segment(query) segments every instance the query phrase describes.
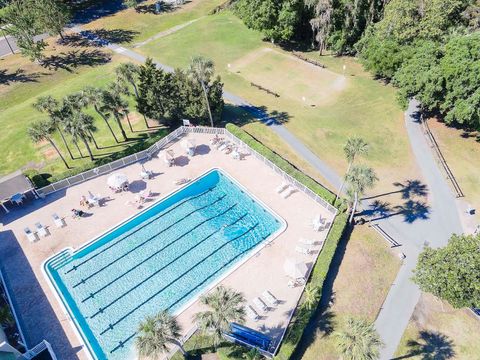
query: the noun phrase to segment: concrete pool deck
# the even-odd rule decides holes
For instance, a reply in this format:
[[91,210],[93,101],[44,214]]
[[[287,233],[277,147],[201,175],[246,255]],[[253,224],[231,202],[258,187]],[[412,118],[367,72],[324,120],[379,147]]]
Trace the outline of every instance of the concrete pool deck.
[[[209,141],[214,135],[198,134],[189,134],[168,145],[167,149],[173,149],[177,157],[177,166],[169,167],[164,163],[162,150],[158,156],[145,163],[145,167],[155,173],[154,179],[144,181],[140,179],[141,164],[137,163],[118,170],[128,176],[131,186],[131,192],[113,194],[106,184],[107,174],[50,195],[46,199],[32,201],[8,214],[2,215],[0,219],[4,226],[0,234],[0,258],[2,269],[13,298],[28,345],[33,345],[45,339],[51,343],[59,359],[90,359],[88,351],[76,334],[73,323],[60,304],[42,271],[42,262],[67,247],[77,248],[141,210],[126,203],[133,201],[140,191],[146,188],[155,193],[154,202],[179,187],[173,184],[179,178],[195,178],[214,167],[224,170],[285,220],[288,228],[270,244],[263,248],[227,277],[220,283],[243,293],[249,304],[253,306],[252,299],[267,289],[281,301],[280,305],[264,314],[260,312],[261,318],[257,323],[247,319],[247,325],[275,338],[281,337],[304,287],[289,288],[283,266],[287,258],[298,259],[312,266],[322,246],[316,244],[314,254],[306,255],[296,253],[295,248],[300,237],[314,239],[318,242],[323,241],[327,232],[314,232],[310,224],[313,217],[320,214],[332,222],[333,215],[302,192],[297,191],[285,200],[275,192],[282,178],[266,165],[251,155],[242,160],[236,160],[210,146]],[[79,202],[82,195],[88,196],[88,191],[109,198],[102,207],[94,207],[87,211],[93,215],[77,220],[71,219],[71,208],[81,209]],[[193,328],[192,316],[201,309],[200,303],[196,302],[177,316],[185,334]],[[31,244],[22,230],[27,226],[33,230],[37,221],[48,227],[50,235]],[[181,143],[186,138],[195,139],[198,154],[191,158],[187,157]],[[53,212],[65,218],[67,226],[59,229],[55,227],[52,217]]]

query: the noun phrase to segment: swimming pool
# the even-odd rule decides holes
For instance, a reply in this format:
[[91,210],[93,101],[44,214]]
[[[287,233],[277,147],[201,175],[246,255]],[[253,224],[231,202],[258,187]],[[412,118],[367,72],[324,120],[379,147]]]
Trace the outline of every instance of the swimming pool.
[[61,300],[73,319],[81,336],[95,359],[131,359],[138,323],[147,316],[165,309],[175,314],[196,299],[201,293],[212,286],[249,255],[256,247],[275,236],[285,228],[285,223],[251,196],[238,184],[221,170],[213,169],[196,180],[74,252],[68,248],[45,262],[44,269]]

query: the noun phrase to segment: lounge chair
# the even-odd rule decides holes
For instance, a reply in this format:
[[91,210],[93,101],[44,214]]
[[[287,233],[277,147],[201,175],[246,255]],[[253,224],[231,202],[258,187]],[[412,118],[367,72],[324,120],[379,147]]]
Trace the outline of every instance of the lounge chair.
[[39,236],[45,237],[49,234],[48,233],[46,229],[42,224],[38,222],[38,223],[35,224],[36,229]]
[[279,302],[277,298],[267,290],[265,290],[262,294],[263,299],[265,299],[269,304],[273,306],[277,306]]
[[224,142],[219,143],[218,147],[217,145],[217,150],[223,151],[224,150],[229,146],[229,141],[226,141]]
[[280,194],[282,192],[288,188],[289,186],[289,184],[285,182],[283,182],[277,187],[276,192]]
[[286,190],[281,193],[282,198],[286,199],[287,198],[293,193],[297,190],[294,187],[290,186],[286,189]]
[[314,230],[318,232],[319,231],[323,231],[325,227],[325,219],[321,217],[321,215],[320,214],[317,218],[313,219],[312,225]]
[[295,247],[295,251],[302,254],[307,255],[311,254],[312,250],[313,249],[309,246],[306,246],[298,245]]
[[254,321],[258,321],[259,317],[258,313],[255,310],[251,305],[246,305],[245,308],[246,314],[248,317],[249,318]]
[[253,300],[253,302],[256,308],[264,312],[268,311],[268,307],[263,301],[260,297],[255,297]]
[[55,212],[52,216],[52,217],[57,228],[61,228],[66,225],[65,224],[64,220],[57,215]]
[[316,241],[312,239],[300,238],[299,241],[302,244],[309,245],[313,245],[317,242]]
[[24,231],[27,237],[27,238],[30,242],[34,242],[37,241],[37,237],[35,233],[31,231],[27,226],[25,229],[24,227]]

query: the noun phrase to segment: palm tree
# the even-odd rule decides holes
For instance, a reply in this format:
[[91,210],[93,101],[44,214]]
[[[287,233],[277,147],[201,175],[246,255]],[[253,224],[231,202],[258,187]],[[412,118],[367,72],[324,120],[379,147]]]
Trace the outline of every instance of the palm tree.
[[248,360],[259,360],[263,358],[258,349],[257,348],[253,348],[246,352],[242,355],[243,359]]
[[[133,88],[136,100],[138,104],[139,97],[138,88],[136,82],[138,78],[139,72],[139,67],[131,62],[122,63],[114,69],[117,76],[117,83],[130,84]],[[150,127],[144,114],[142,114],[147,129]]]
[[168,345],[173,344],[177,346],[185,357],[187,354],[178,338],[181,338],[181,328],[176,319],[169,314],[166,310],[164,310],[153,316],[146,317],[144,321],[139,324],[138,330],[138,334],[135,340],[135,344],[139,355],[143,357],[156,359],[161,357],[161,355],[169,351]]
[[244,307],[245,299],[243,295],[231,289],[222,286],[218,286],[215,290],[201,297],[199,301],[210,309],[196,314],[195,319],[200,329],[205,332],[212,334],[215,348],[219,345],[222,339],[223,332],[228,331],[230,322],[245,323],[245,312]]
[[319,288],[309,283],[305,288],[304,295],[304,304],[307,310],[309,310],[313,309],[313,307],[317,305],[320,298],[320,295]]
[[[346,176],[348,175],[353,164],[357,156],[367,154],[369,149],[368,144],[362,138],[356,137],[350,137],[347,141],[344,147],[344,152],[348,165],[345,175]],[[342,183],[340,188],[336,196],[334,204],[336,202],[342,193],[345,183],[345,179]]]
[[56,129],[59,133],[66,149],[72,161],[74,158],[63,133],[61,129],[60,125],[62,121],[62,116],[60,107],[58,101],[51,96],[44,96],[37,99],[37,101],[32,105],[35,109],[43,113],[47,113],[49,116],[52,123]]
[[87,86],[82,91],[83,95],[89,104],[93,106],[95,111],[99,114],[104,121],[112,135],[116,143],[120,143],[116,136],[108,120],[110,113],[101,112],[100,107],[102,106],[102,102],[103,90],[95,87]]
[[350,170],[345,177],[345,181],[349,186],[347,195],[348,195],[350,202],[354,204],[351,209],[350,222],[352,222],[355,212],[359,197],[363,195],[366,189],[373,187],[375,183],[378,179],[373,169],[367,166],[363,165],[354,165]]
[[79,140],[83,142],[89,154],[90,159],[94,162],[94,157],[91,149],[89,143],[93,139],[92,132],[96,130],[96,129],[93,123],[93,117],[82,112],[72,109],[71,115],[68,120],[65,124],[66,130],[70,133],[76,143]]
[[207,86],[209,82],[211,77],[214,73],[214,64],[212,60],[206,59],[200,56],[192,57],[189,70],[189,75],[192,80],[199,82],[203,90],[210,120],[211,127],[215,126],[214,125],[210,105],[208,97]]
[[68,164],[53,140],[51,136],[55,129],[51,121],[39,121],[32,124],[27,130],[28,134],[33,142],[37,143],[45,140],[49,142],[50,144],[56,151],[63,162],[67,169],[71,169]]
[[101,105],[100,110],[103,112],[107,112],[112,114],[116,120],[125,142],[128,140],[124,129],[121,122],[121,117],[125,112],[126,109],[128,109],[128,103],[122,98],[118,92],[111,91],[111,89],[108,91],[103,91],[101,99]]
[[336,338],[338,350],[341,353],[344,360],[374,360],[379,358],[379,351],[383,344],[373,325],[359,319],[349,318],[347,321],[345,329],[334,333],[334,337]]

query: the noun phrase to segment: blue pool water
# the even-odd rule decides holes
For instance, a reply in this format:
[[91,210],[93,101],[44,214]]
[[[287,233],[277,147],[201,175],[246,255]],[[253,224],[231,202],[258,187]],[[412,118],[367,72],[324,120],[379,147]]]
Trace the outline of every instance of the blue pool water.
[[263,241],[281,229],[283,225],[280,220],[256,201],[220,170],[212,170],[189,185],[73,253],[68,249],[45,262],[45,269],[64,304],[74,319],[81,335],[95,357],[99,359],[128,359],[132,357],[137,326],[146,317],[166,308],[173,314],[198,296],[207,287],[217,280]]

